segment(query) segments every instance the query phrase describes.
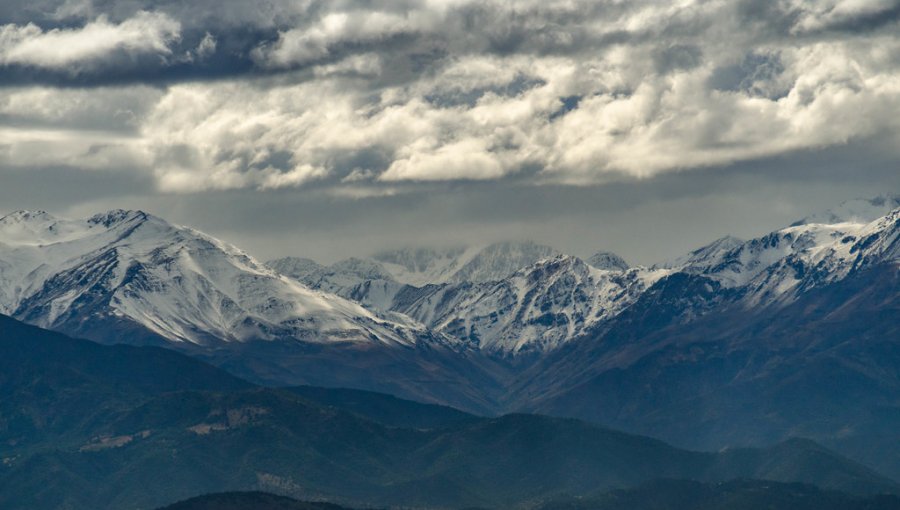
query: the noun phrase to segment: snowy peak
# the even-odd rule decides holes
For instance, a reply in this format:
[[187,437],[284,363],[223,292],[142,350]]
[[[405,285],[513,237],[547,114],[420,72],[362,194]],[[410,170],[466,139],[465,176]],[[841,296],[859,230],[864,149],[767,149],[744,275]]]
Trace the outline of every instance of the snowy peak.
[[278,259],[272,260],[266,263],[268,267],[279,273],[299,281],[302,281],[308,275],[319,270],[326,267],[311,259],[298,257],[285,257]]
[[887,215],[867,224],[842,222],[832,224],[820,223],[808,223],[785,228],[748,241],[727,250],[717,250],[714,257],[692,261],[677,268],[681,272],[704,275],[716,281],[725,289],[732,289],[737,300],[747,307],[791,303],[808,290],[841,280],[859,269],[897,260],[900,256],[898,219],[900,208]]
[[[725,237],[675,260],[657,266],[694,274],[703,274],[715,279],[726,288],[745,288],[749,291],[748,304],[754,306],[764,302],[789,300],[808,288],[842,278],[864,261],[882,261],[892,253],[890,219],[900,207],[900,195],[885,195],[876,198],[850,200],[829,211],[809,216],[787,227],[748,241]],[[882,239],[877,243],[873,240],[861,247],[861,239],[867,235]],[[877,254],[874,250],[874,246],[884,246]]]
[[484,282],[500,280],[509,276],[522,268],[529,266],[549,257],[561,254],[551,247],[537,244],[532,242],[502,242],[489,245],[481,250],[452,275],[449,281],[458,283],[463,282]]
[[58,218],[43,211],[17,211],[0,219],[0,243],[10,247],[16,246],[21,247],[32,246],[36,247],[74,240],[90,235],[92,227],[85,222]]
[[411,248],[387,251],[378,253],[371,257],[375,260],[394,265],[399,266],[411,273],[427,273],[437,267],[444,265],[448,261],[457,260],[467,249],[460,246],[442,249],[420,248]]
[[[189,228],[174,226],[159,218],[140,211],[115,210],[82,220],[58,220],[20,214],[8,218],[0,230],[0,310],[44,327],[90,335],[91,328],[84,332],[76,328],[107,322],[137,324],[167,340],[202,344],[211,340],[230,341],[291,339],[312,342],[348,341],[405,344],[415,342],[418,334],[412,322],[400,324],[383,318],[351,301],[313,289],[273,272],[237,248]],[[14,220],[28,219],[29,229],[10,228]]]
[[527,242],[500,242],[484,246],[458,247],[440,249],[418,248],[397,250],[379,253],[370,258],[378,262],[399,282],[420,287],[429,284],[496,281],[507,277],[518,270],[533,264],[545,258],[558,255],[558,251],[550,247],[526,241]]
[[0,224],[6,225],[35,222],[40,223],[52,222],[57,220],[56,218],[45,211],[41,210],[37,210],[33,211],[29,210],[18,210],[0,218]]
[[854,238],[846,237],[841,239],[841,243],[844,244],[850,241],[855,241],[849,250],[849,255],[853,257],[854,268],[885,262],[900,263],[900,208],[896,208],[888,214],[876,220],[859,230]]
[[589,265],[597,269],[612,271],[627,271],[630,266],[625,260],[616,254],[611,252],[602,251],[594,254],[586,261]]
[[599,322],[613,317],[639,297],[641,292],[667,272],[636,269],[625,272],[601,270],[590,266],[577,257],[559,255],[543,259],[501,280],[491,282],[448,284],[424,289],[398,309],[434,329],[471,343],[484,351],[506,356],[543,352],[557,348]]
[[850,223],[867,224],[888,214],[892,211],[900,207],[900,194],[885,194],[880,196],[868,199],[856,199],[843,202],[836,208],[808,216],[795,222],[790,226],[797,226],[811,224],[827,224]]
[[730,236],[726,236],[716,240],[681,257],[655,265],[654,267],[671,269],[688,267],[695,268],[705,268],[714,266],[720,263],[723,257],[731,251],[743,245],[744,241],[735,237]]
[[326,271],[335,274],[351,275],[362,280],[377,280],[394,281],[393,276],[386,270],[382,264],[372,260],[351,257],[326,268],[319,270],[319,272]]
[[[716,299],[699,301],[678,313],[685,318],[696,317],[708,311],[709,306],[735,304],[748,307],[791,303],[811,288],[836,282],[862,267],[900,260],[900,208],[871,223],[804,224],[786,228],[746,241],[729,236],[721,238],[678,259],[649,269],[639,267],[613,271],[597,268],[617,259],[604,253],[593,259],[591,266],[574,257],[562,256],[544,258],[499,280],[484,282],[455,282],[417,292],[405,292],[397,302],[397,309],[433,328],[469,342],[491,352],[513,355],[554,349],[599,323],[610,320],[639,300],[645,291],[665,277],[669,285],[698,281],[694,278],[677,278],[678,273],[701,276],[720,292]],[[876,205],[890,202],[875,200]],[[656,302],[655,307],[668,306]]]
[[406,284],[421,286],[429,284],[446,282],[464,263],[475,255],[476,251],[470,248],[455,247],[441,249],[419,248],[411,248],[388,251],[375,254],[371,258],[380,263],[396,280]]
[[395,295],[406,285],[396,281],[392,275],[385,269],[381,263],[371,259],[350,258],[326,267],[321,267],[303,276],[300,281],[312,288],[335,294],[359,303],[370,309],[380,312],[390,311]]
[[87,221],[88,224],[102,226],[106,228],[110,228],[116,225],[126,223],[140,223],[151,218],[161,221],[164,221],[159,218],[155,217],[143,211],[137,210],[129,210],[117,209],[97,214],[91,217]]
[[[43,211],[22,211],[14,212],[0,218],[0,243],[17,244],[29,242],[36,243],[46,242],[58,234],[56,226],[58,219]],[[38,234],[47,234],[42,236]]]

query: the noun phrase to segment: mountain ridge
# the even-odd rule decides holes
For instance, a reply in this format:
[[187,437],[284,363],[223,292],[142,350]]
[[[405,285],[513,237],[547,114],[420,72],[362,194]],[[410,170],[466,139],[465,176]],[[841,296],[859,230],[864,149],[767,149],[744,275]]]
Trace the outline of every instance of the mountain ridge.
[[66,323],[82,321],[92,313],[103,319],[135,322],[156,336],[177,342],[237,341],[285,336],[319,342],[329,337],[337,341],[380,341],[404,344],[414,343],[417,325],[410,323],[393,323],[352,302],[314,290],[272,272],[240,250],[194,230],[174,225],[142,211],[113,210],[84,220],[61,220],[45,214],[13,213],[0,219],[0,279],[13,293],[0,295],[0,310],[44,326],[73,331]]

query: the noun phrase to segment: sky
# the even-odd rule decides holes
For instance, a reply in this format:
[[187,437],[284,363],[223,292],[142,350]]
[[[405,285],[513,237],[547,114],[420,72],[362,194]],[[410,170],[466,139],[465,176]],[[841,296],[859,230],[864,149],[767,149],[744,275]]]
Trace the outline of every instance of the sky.
[[142,209],[220,237],[263,259],[286,255],[308,256],[324,262],[401,246],[440,246],[529,239],[583,257],[601,249],[617,252],[633,263],[652,264],[728,234],[747,239],[848,199],[900,191],[900,0],[675,1],[567,0],[472,1],[228,0],[6,0],[0,4],[0,212],[40,208],[62,216],[84,216],[112,208]]

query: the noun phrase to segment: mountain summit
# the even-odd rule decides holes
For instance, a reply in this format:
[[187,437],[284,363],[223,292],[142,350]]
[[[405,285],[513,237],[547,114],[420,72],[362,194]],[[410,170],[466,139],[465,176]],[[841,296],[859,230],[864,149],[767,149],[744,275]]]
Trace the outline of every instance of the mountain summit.
[[869,223],[888,214],[892,211],[900,207],[900,194],[890,193],[867,199],[861,198],[845,201],[835,208],[811,215],[794,222],[791,226],[811,224]]

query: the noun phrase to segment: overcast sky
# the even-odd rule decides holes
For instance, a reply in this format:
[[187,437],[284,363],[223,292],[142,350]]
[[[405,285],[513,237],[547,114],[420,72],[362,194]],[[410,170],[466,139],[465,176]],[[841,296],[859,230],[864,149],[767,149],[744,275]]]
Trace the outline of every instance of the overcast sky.
[[0,210],[45,209],[59,215],[80,216],[114,207],[140,208],[219,236],[262,258],[293,254],[329,261],[394,246],[458,244],[529,238],[581,256],[603,249],[618,252],[634,263],[652,263],[728,234],[749,238],[850,198],[900,190],[900,0],[759,1],[523,0],[516,1],[206,0],[6,0],[0,4]]

